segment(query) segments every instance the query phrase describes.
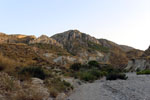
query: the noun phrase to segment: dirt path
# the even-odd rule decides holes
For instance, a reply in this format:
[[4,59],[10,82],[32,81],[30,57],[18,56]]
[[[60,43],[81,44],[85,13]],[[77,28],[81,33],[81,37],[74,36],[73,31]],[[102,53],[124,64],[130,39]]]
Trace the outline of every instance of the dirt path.
[[130,73],[132,74],[127,74],[128,78],[127,80],[118,80],[112,81],[100,80],[93,82],[95,83],[90,83],[84,84],[80,86],[75,91],[72,95],[69,96],[67,100],[150,100],[150,75],[143,75],[137,76],[136,74]]

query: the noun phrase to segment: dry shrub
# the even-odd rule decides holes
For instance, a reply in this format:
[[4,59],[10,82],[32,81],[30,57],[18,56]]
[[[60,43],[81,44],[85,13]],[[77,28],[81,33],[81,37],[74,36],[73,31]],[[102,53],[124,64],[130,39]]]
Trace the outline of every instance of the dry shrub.
[[[47,89],[40,85],[34,84],[28,81],[22,83],[19,81],[18,81],[11,77],[6,73],[1,73],[0,71],[0,95],[1,95],[5,98],[7,99],[5,100],[48,100],[49,94],[47,91],[48,91]],[[0,99],[1,100],[1,97]]]
[[17,66],[19,66],[19,63],[2,55],[1,53],[0,55],[0,71],[3,71],[10,72],[14,71]]
[[8,94],[14,91],[16,91],[21,88],[19,82],[18,82],[7,74],[5,73],[0,73],[0,94]]
[[44,92],[44,88],[39,87],[28,83],[24,85],[27,85],[23,87],[25,88],[23,88],[19,91],[15,92],[17,93],[11,97],[11,100],[43,100],[43,99],[47,100],[49,96],[49,94],[45,92],[46,90]]

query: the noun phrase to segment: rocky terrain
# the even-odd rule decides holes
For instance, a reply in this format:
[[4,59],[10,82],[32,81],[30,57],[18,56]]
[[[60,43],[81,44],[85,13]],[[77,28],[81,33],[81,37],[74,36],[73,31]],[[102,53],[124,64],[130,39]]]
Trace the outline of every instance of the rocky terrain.
[[[109,41],[105,39],[97,39],[85,33],[83,33],[77,30],[71,30],[67,31],[64,31],[66,32],[56,34],[51,37],[49,37],[45,35],[43,35],[37,38],[35,36],[17,35],[7,35],[3,33],[0,34],[0,43],[3,44],[5,43],[5,48],[1,47],[2,53],[3,53],[5,49],[7,50],[10,44],[17,44],[16,49],[19,48],[18,43],[22,49],[28,47],[34,52],[44,58],[53,63],[56,63],[62,66],[68,66],[74,62],[78,62],[85,63],[91,60],[95,60],[101,63],[112,64],[117,67],[122,67],[124,68],[127,64],[129,59],[131,59],[140,56],[142,53],[142,51],[131,48],[133,47],[119,45],[113,42]],[[22,52],[27,52],[23,50],[22,50]],[[13,51],[15,46],[14,46],[12,51]],[[9,56],[9,53],[6,55]],[[120,59],[115,59],[115,58],[119,58]]]
[[134,73],[131,73],[127,74],[128,78],[127,80],[123,80],[107,81],[104,79],[96,81],[93,83],[84,84],[80,86],[80,87],[76,89],[74,93],[69,96],[66,100],[149,100],[150,98],[150,94],[149,96],[150,90],[150,77],[149,75],[139,76],[138,76]]
[[[113,72],[118,74],[126,69],[129,71],[134,71],[138,69],[145,69],[149,68],[150,64],[149,55],[150,57],[150,48],[144,52],[125,45],[121,45],[105,39],[98,39],[80,31],[76,30],[70,30],[60,33],[56,34],[50,37],[45,35],[41,35],[40,37],[21,35],[22,34],[12,35],[8,35],[4,33],[0,33],[0,75],[5,77],[0,77],[1,82],[0,87],[0,99],[5,100],[21,100],[19,99],[28,100],[47,100],[57,98],[56,100],[62,100],[76,87],[77,83],[78,85],[83,82],[77,80],[87,81],[91,82],[100,78],[104,77],[108,74]],[[69,98],[72,100],[101,100],[99,98],[103,98],[102,100],[121,100],[130,100],[129,98],[133,98],[131,100],[139,100],[143,99],[142,95],[149,98],[146,93],[150,91],[146,88],[146,84],[149,84],[148,76],[137,76],[134,74],[128,74],[129,78],[125,81],[120,80],[112,81],[100,80],[90,84],[89,83],[82,85],[76,90],[77,92],[73,93]],[[141,95],[136,92],[141,92],[142,88],[147,90]],[[141,99],[136,99],[135,95],[140,95],[136,97]],[[134,86],[135,81],[138,86]],[[31,89],[30,97],[28,93]],[[14,88],[19,87],[18,90]],[[80,92],[82,94],[80,97]]]
[[[128,65],[127,65],[126,69],[130,70],[135,71],[138,69],[138,70],[149,69],[150,67],[150,47],[143,53],[142,54],[142,55],[136,58],[135,56],[135,58],[128,61]],[[133,54],[133,53],[132,52],[132,54]]]

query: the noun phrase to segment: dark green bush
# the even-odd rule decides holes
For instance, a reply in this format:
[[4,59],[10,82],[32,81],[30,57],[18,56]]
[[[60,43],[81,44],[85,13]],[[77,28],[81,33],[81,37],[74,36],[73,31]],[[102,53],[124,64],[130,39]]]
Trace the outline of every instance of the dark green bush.
[[44,70],[42,67],[26,67],[22,68],[19,72],[19,75],[22,75],[25,76],[23,75],[27,76],[25,75],[32,77],[36,77],[41,79],[45,79],[48,75]]
[[92,82],[93,81],[97,79],[98,79],[103,76],[103,73],[99,70],[95,68],[94,68],[87,70],[78,72],[78,74],[76,74],[81,80],[88,81]]
[[85,64],[81,65],[80,63],[76,63],[71,66],[72,71],[71,69],[70,72],[66,72],[65,76],[66,75],[70,75],[71,77],[78,78],[82,80],[91,82],[100,78],[104,76],[106,76],[107,80],[125,79],[127,79],[126,75],[122,73],[124,73],[124,71],[122,69],[116,68],[110,65],[107,65],[103,67],[100,67],[100,65],[97,61],[91,60],[93,61],[89,61],[88,64]]
[[71,84],[70,83],[63,80],[63,84],[68,87],[71,87]]
[[93,69],[88,72],[90,73],[97,78],[99,78],[101,76],[101,72],[100,71],[96,69]]
[[148,74],[150,74],[150,69],[145,69],[147,70],[144,70],[137,72],[137,75]]
[[97,77],[88,72],[84,72],[80,74],[80,79],[86,81],[94,81],[96,78]]
[[126,74],[120,73],[111,73],[107,75],[106,78],[108,80],[114,80],[119,79],[126,80],[128,77],[127,78]]
[[136,72],[140,72],[141,71],[138,67],[136,70]]
[[99,63],[97,61],[93,60],[91,61],[89,61],[88,64],[89,66],[94,67],[99,67]]
[[71,66],[70,68],[75,71],[79,71],[82,65],[80,63],[76,63],[72,65]]

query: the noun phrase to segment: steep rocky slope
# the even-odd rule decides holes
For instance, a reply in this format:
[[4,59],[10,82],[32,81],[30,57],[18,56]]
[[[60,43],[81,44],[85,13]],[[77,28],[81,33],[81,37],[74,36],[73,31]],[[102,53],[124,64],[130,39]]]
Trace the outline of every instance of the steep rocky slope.
[[103,61],[104,63],[105,59],[105,54],[109,52],[108,48],[102,46],[99,41],[95,38],[88,35],[77,30],[71,30],[61,33],[55,35],[50,38],[52,38],[59,42],[61,44],[62,44],[65,49],[71,54],[75,56],[77,56],[81,58],[83,58],[84,61],[91,60]]

